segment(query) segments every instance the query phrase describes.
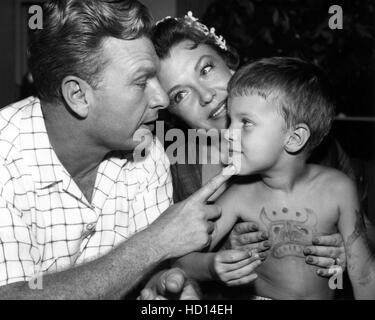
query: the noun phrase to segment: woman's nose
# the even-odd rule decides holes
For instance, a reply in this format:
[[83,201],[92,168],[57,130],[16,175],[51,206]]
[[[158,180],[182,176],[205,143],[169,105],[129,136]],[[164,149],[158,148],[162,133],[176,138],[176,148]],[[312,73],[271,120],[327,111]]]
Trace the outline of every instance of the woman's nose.
[[204,86],[199,87],[200,103],[203,107],[204,106],[210,103],[216,95],[216,91],[212,88]]

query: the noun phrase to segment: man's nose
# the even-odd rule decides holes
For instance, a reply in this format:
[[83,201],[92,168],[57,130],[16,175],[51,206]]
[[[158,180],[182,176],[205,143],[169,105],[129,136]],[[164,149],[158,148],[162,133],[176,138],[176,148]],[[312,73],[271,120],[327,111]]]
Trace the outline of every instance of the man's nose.
[[203,107],[204,106],[210,103],[216,95],[216,91],[212,88],[205,86],[200,86],[198,90],[200,99],[200,103]]
[[154,87],[154,89],[152,93],[150,105],[151,105],[151,108],[165,109],[169,104],[169,99],[167,94],[162,87],[159,81],[157,80],[155,80]]

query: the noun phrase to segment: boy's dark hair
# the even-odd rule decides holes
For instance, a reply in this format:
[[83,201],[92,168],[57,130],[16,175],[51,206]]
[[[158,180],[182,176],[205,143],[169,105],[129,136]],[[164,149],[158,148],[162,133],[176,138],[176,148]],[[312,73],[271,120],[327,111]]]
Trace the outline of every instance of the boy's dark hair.
[[157,23],[153,29],[152,36],[152,40],[156,50],[156,52],[160,59],[168,57],[172,48],[185,40],[189,40],[193,42],[191,49],[195,49],[198,45],[203,44],[210,46],[213,49],[223,58],[229,68],[233,70],[236,70],[239,64],[239,58],[234,48],[227,46],[227,50],[222,49],[215,41],[213,37],[205,34],[200,30],[194,27],[183,18],[174,18],[168,17]]
[[299,123],[305,123],[310,128],[310,137],[304,149],[309,153],[320,143],[330,130],[335,111],[335,100],[333,96],[333,91],[326,75],[321,68],[313,64],[297,58],[285,57],[274,57],[262,59],[246,65],[238,70],[229,82],[228,88],[229,96],[238,96],[256,94],[261,96],[266,99],[271,96],[278,105],[288,127],[291,128]]
[[103,68],[104,61],[101,55],[103,40],[108,37],[112,37],[125,40],[135,39],[144,36],[150,36],[152,25],[152,19],[146,7],[135,0],[48,0],[43,7],[43,29],[33,32],[29,45],[29,67],[33,77],[38,96],[43,100],[50,101],[61,99],[61,83],[64,77],[72,75],[82,78],[95,88],[100,83],[100,74]]

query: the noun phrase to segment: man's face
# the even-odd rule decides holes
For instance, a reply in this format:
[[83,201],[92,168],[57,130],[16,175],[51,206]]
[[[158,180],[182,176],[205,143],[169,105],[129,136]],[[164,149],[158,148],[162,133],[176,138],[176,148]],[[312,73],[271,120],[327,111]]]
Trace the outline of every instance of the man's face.
[[[286,125],[284,120],[274,103],[263,98],[257,95],[251,95],[247,96],[231,97],[228,102],[228,108],[230,120],[230,128],[229,126],[231,151],[234,157],[240,161],[237,165],[240,172],[237,174],[244,175],[259,173],[263,173],[277,164],[284,149],[284,144],[287,134]],[[241,150],[234,150],[236,145],[241,145]],[[236,139],[240,139],[240,143],[234,143]]]
[[148,38],[143,37],[133,40],[121,40],[114,38],[107,38],[103,44],[103,59],[106,63],[101,74],[101,80],[97,89],[93,90],[93,100],[89,113],[90,132],[97,143],[111,150],[132,150],[141,142],[132,140],[134,133],[141,128],[153,130],[155,121],[158,116],[158,109],[168,106],[168,98],[162,88],[156,76],[159,62],[152,44]]

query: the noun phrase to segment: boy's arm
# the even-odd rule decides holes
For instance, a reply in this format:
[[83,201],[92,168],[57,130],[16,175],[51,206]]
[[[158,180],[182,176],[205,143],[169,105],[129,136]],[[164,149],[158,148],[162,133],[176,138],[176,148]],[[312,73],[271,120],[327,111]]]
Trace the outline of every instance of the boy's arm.
[[[205,281],[214,280],[215,276],[213,269],[215,253],[209,252],[193,252],[191,253],[179,258],[174,261],[173,265],[184,270],[188,276],[197,281]],[[217,200],[215,204],[221,208],[221,217],[214,222],[214,229],[211,235],[212,237],[208,250],[211,252],[224,236],[230,231],[237,220],[237,216],[234,204],[231,200],[231,194],[230,189]]]
[[371,251],[367,237],[363,214],[361,212],[356,188],[354,184],[350,179],[347,178],[338,184],[339,198],[341,205],[339,205],[340,215],[339,217],[338,228],[344,239],[345,248],[347,259],[347,268],[354,292],[355,299],[375,299],[375,259]]

